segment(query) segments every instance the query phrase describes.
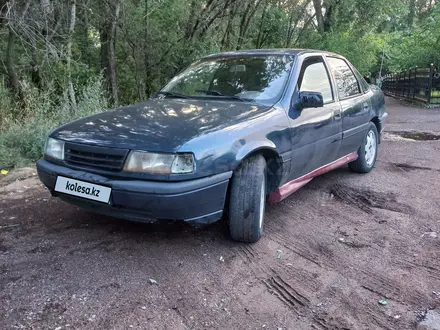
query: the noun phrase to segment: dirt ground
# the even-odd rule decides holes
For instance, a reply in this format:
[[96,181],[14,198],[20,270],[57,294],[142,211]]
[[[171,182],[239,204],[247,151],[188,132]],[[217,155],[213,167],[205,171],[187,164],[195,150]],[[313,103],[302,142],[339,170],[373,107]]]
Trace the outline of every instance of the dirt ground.
[[239,244],[230,240],[225,223],[221,222],[199,231],[183,224],[149,225],[131,223],[83,211],[52,198],[34,177],[7,185],[4,177],[0,195],[0,329],[334,329],[437,329],[435,310],[440,302],[440,226],[440,149],[440,110],[415,108],[388,98],[389,120],[375,170],[367,175],[352,174],[345,167],[317,178],[282,203],[267,207],[264,237],[257,244]]

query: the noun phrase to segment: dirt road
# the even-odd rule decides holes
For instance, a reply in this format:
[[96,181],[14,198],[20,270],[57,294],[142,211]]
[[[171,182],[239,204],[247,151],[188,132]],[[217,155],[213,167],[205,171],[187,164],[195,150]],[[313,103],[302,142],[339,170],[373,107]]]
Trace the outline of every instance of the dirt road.
[[[198,231],[184,225],[151,225],[135,224],[82,211],[50,197],[48,192],[32,178],[0,188],[0,247],[0,329],[296,329],[422,329],[440,301],[440,216],[440,141],[435,140],[440,132],[440,111],[407,107],[388,98],[390,118],[376,167],[369,175],[356,175],[343,168],[317,178],[282,203],[267,208],[265,234],[258,243],[251,245],[235,243],[228,238],[226,225],[222,223]],[[431,132],[432,135],[402,134],[413,139],[403,138],[401,132]],[[386,305],[378,304],[385,299]]]

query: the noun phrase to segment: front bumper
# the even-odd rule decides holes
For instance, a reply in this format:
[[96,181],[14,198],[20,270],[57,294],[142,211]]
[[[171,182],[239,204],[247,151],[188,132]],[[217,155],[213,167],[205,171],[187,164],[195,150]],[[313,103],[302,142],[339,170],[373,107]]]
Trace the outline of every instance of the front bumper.
[[[67,202],[88,210],[111,216],[139,222],[154,222],[158,220],[183,220],[194,225],[208,224],[217,221],[222,217],[228,184],[233,172],[228,172],[200,179],[177,182],[162,182],[135,180],[128,180],[112,179],[107,177],[54,164],[42,159],[37,162],[37,170],[40,180],[50,191],[52,195],[58,197]],[[97,184],[103,185],[112,188],[109,204],[98,202],[57,192],[54,190],[56,181],[58,175]]]

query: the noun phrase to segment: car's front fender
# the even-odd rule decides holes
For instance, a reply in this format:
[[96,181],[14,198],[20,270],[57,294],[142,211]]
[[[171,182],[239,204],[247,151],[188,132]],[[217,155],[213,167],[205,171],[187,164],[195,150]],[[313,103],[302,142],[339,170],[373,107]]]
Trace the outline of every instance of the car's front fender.
[[240,148],[236,154],[236,161],[237,165],[245,158],[251,154],[257,153],[259,151],[264,151],[269,150],[278,155],[279,156],[275,145],[272,141],[268,140],[259,140],[255,141],[252,141],[244,145]]

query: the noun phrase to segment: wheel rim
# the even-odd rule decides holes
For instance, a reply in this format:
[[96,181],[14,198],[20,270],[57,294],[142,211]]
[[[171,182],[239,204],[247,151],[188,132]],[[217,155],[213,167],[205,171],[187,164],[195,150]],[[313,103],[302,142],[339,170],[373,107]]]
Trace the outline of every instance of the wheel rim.
[[264,215],[265,201],[265,180],[262,180],[261,192],[260,197],[260,201],[259,220],[259,228],[260,232],[262,231]]
[[376,141],[376,137],[375,133],[371,130],[370,130],[367,135],[366,139],[365,148],[365,159],[366,163],[370,168],[373,164],[375,159],[377,147]]

